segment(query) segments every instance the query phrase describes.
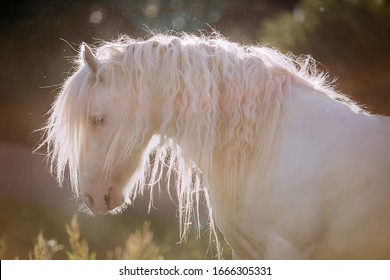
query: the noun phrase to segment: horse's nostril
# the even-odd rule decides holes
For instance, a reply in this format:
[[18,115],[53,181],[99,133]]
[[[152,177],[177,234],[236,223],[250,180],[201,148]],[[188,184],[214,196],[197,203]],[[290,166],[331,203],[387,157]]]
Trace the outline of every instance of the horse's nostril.
[[104,195],[104,200],[105,204],[109,210],[110,208],[111,193],[112,187],[110,187],[108,191],[108,194],[106,195]]
[[88,208],[92,210],[92,208],[94,205],[95,204],[93,199],[91,195],[87,194],[85,194],[83,198],[84,202]]

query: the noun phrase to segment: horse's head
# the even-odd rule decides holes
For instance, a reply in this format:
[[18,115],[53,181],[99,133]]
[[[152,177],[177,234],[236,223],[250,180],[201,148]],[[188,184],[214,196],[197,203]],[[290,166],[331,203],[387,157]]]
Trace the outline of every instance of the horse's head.
[[[80,197],[88,208],[96,215],[102,215],[122,205],[125,199],[123,193],[140,164],[143,152],[152,136],[151,129],[143,125],[145,119],[149,118],[147,108],[140,108],[139,102],[129,86],[129,77],[124,75],[122,71],[116,66],[106,68],[110,69],[99,69],[101,66],[99,61],[88,46],[84,46],[82,56],[84,63],[88,68],[95,80],[90,91],[90,100],[87,112],[87,125],[85,129],[84,150],[80,152],[79,175]],[[145,110],[141,114],[139,110]]]
[[147,108],[140,108],[138,99],[132,92],[128,77],[115,65],[116,61],[104,61],[96,57],[88,46],[82,46],[80,66],[77,72],[68,79],[53,106],[47,129],[47,138],[45,142],[49,147],[49,154],[56,169],[59,181],[63,180],[65,167],[68,165],[72,186],[76,194],[95,215],[103,215],[111,211],[119,210],[125,201],[125,189],[132,182],[132,178],[139,168],[144,150],[152,136],[151,129],[144,121],[149,118]]

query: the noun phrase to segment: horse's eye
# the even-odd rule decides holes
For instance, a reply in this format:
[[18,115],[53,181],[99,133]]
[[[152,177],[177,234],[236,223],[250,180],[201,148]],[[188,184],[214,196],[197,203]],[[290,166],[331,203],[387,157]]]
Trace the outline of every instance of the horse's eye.
[[101,115],[97,116],[92,117],[92,124],[94,127],[103,126],[105,123],[105,116]]

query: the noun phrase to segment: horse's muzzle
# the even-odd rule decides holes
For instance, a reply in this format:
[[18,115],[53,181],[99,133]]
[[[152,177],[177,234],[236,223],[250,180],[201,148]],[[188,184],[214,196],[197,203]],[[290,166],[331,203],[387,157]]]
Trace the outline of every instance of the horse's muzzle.
[[122,193],[111,187],[106,194],[92,193],[86,193],[82,195],[82,199],[86,206],[91,210],[94,215],[98,216],[102,216],[106,215],[109,211],[114,209],[120,206],[124,203],[124,198]]

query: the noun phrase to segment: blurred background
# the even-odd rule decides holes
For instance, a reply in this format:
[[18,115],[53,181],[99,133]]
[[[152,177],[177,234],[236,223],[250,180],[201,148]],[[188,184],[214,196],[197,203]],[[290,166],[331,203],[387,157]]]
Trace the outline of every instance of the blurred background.
[[[148,29],[163,31],[172,30],[198,34],[200,30],[209,31],[213,28],[232,41],[247,44],[258,44],[274,47],[284,52],[312,55],[329,74],[331,78],[337,78],[337,89],[348,95],[372,113],[390,115],[390,1],[382,0],[189,0],[82,0],[60,0],[42,1],[21,0],[2,2],[0,22],[0,191],[0,259],[52,258],[60,259],[88,257],[101,259],[120,258],[204,259],[214,257],[213,253],[208,253],[208,231],[202,231],[200,240],[191,232],[186,243],[179,244],[179,230],[175,204],[169,200],[163,191],[151,212],[147,213],[147,197],[138,200],[121,215],[92,218],[78,212],[76,219],[77,205],[68,188],[59,189],[48,171],[44,155],[31,153],[42,135],[35,131],[43,126],[47,118],[47,112],[61,84],[67,76],[72,66],[71,62],[81,42],[93,43],[98,39],[111,40],[123,33],[134,37],[148,36]],[[229,248],[225,243],[224,258],[232,257]]]

